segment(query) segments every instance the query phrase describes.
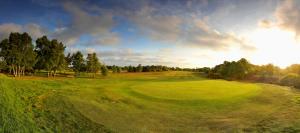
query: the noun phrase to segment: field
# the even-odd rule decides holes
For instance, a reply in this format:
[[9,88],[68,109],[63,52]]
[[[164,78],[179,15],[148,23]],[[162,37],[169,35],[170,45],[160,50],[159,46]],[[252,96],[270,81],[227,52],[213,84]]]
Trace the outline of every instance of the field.
[[123,132],[206,132],[300,132],[300,93],[295,89],[275,85],[254,83],[246,83],[233,81],[217,80],[211,80],[203,78],[199,73],[185,72],[163,72],[159,73],[130,73],[112,74],[107,77],[99,77],[94,79],[86,78],[64,78],[60,77],[54,78],[32,77],[26,77],[14,79],[0,74],[0,132]]

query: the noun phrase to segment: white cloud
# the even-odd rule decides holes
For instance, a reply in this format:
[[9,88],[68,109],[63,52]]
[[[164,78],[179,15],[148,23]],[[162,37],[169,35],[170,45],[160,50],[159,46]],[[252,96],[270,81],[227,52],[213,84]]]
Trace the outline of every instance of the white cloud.
[[8,37],[11,32],[26,32],[30,35],[31,35],[32,38],[35,39],[42,36],[43,35],[45,35],[47,31],[37,24],[31,23],[25,25],[21,25],[13,23],[5,23],[0,25],[0,38],[1,40]]
[[182,19],[178,16],[160,15],[159,14],[155,15],[155,13],[154,13],[156,9],[152,7],[145,6],[139,11],[132,14],[130,14],[129,19],[135,23],[138,26],[141,33],[151,38],[151,39],[163,41],[170,41],[172,42],[177,40],[180,34],[180,24],[182,23]]
[[299,36],[300,32],[300,20],[299,22],[300,16],[300,1],[296,0],[283,0],[285,1],[281,1],[281,2],[277,7],[274,13],[273,14],[274,20],[267,19],[261,20],[258,23],[258,25],[264,28],[281,28],[281,29],[290,31],[295,32],[297,37]]
[[299,35],[300,31],[300,1],[296,0],[287,0],[283,2],[282,3],[277,9],[276,8],[275,15],[277,22],[276,22],[278,26],[279,26],[282,28],[293,31],[295,32],[297,36]]
[[23,27],[24,31],[28,32],[34,39],[35,37],[35,39],[44,35],[48,32],[40,26],[40,25],[32,23],[31,23],[29,24],[28,24]]
[[23,26],[12,23],[9,23],[5,24],[1,24],[0,27],[0,38],[1,40],[8,37],[8,35],[12,32],[20,32],[22,31],[22,27]]
[[[109,44],[114,43],[118,43],[119,38],[117,34],[112,32],[111,31],[111,30],[115,24],[113,18],[113,14],[112,14],[108,12],[102,13],[98,12],[94,14],[90,14],[88,11],[84,10],[84,6],[87,6],[85,5],[80,5],[70,2],[65,2],[63,5],[64,9],[71,14],[72,18],[70,25],[66,26],[67,27],[57,29],[55,33],[52,35],[56,38],[58,38],[64,42],[68,45],[71,45],[77,42],[79,38],[83,35],[90,35],[94,38],[97,38],[94,40],[100,40],[102,41],[91,42],[89,43]],[[85,43],[87,44],[85,45],[95,45],[93,44]]]
[[214,50],[225,50],[231,47],[238,47],[242,50],[254,50],[255,48],[250,45],[245,39],[239,37],[234,34],[224,33],[220,32],[215,29],[210,27],[207,23],[208,16],[201,19],[194,15],[188,16],[182,16],[179,14],[175,15],[165,14],[161,14],[157,13],[157,9],[153,7],[146,6],[140,9],[142,10],[135,12],[137,13],[130,14],[128,18],[137,25],[138,29],[144,36],[157,41],[161,41],[166,42],[173,45],[174,44],[181,45],[189,47],[197,47]]
[[245,39],[237,36],[236,34],[232,33],[222,33],[212,28],[204,21],[200,19],[195,18],[189,21],[189,27],[185,29],[182,34],[183,34],[182,37],[184,37],[184,41],[181,42],[183,45],[200,47],[203,48],[214,50],[225,50],[225,51],[233,47],[238,47],[242,50],[250,51],[256,49],[248,43]]
[[88,54],[93,53],[96,51],[94,48],[86,48],[86,51]]
[[140,64],[147,65],[156,65],[177,66],[189,66],[189,68],[191,64],[187,62],[186,58],[183,58],[178,55],[178,52],[175,52],[174,49],[161,49],[157,51],[135,51],[132,49],[116,49],[114,50],[98,51],[97,54],[105,64],[110,65],[136,65]]

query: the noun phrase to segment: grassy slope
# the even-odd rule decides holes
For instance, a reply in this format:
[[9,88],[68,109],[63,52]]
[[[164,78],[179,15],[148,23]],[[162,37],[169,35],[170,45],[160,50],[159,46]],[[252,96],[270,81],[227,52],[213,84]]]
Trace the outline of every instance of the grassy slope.
[[23,132],[41,131],[50,132],[72,132],[76,131],[105,132],[186,132],[214,132],[218,131],[227,132],[243,131],[247,132],[260,131],[265,132],[300,131],[300,95],[295,91],[288,88],[273,85],[259,84],[249,84],[234,82],[205,80],[194,73],[181,72],[161,73],[121,74],[99,79],[90,79],[82,78],[78,79],[66,78],[49,79],[45,78],[25,78],[16,80],[7,78],[3,76],[0,77],[0,131]]
[[73,105],[65,95],[68,91],[67,88],[64,88],[65,83],[55,82],[57,81],[28,80],[24,80],[20,81],[8,78],[1,75],[0,86],[0,132],[23,132],[69,132],[95,132],[97,131],[110,132],[101,125],[93,122],[85,117],[75,109]]

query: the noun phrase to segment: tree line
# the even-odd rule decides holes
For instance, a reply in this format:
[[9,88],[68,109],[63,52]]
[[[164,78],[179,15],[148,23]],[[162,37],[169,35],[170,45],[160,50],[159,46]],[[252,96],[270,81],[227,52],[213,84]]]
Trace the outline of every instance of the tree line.
[[22,33],[14,32],[10,33],[9,37],[4,39],[0,43],[0,72],[6,72],[16,77],[24,76],[26,74],[33,74],[40,71],[46,71],[48,77],[55,77],[58,71],[66,70],[67,71],[73,71],[77,77],[82,73],[89,73],[94,78],[99,71],[104,76],[108,75],[109,71],[112,71],[112,73],[131,72],[152,72],[175,71],[192,71],[195,69],[174,67],[169,67],[161,65],[149,65],[143,66],[140,64],[136,66],[128,65],[130,66],[107,66],[101,63],[98,58],[96,53],[88,53],[85,59],[81,51],[78,51],[73,54],[69,53],[65,55],[66,46],[61,42],[56,39],[49,39],[46,35],[36,39],[34,44],[31,37],[27,32]]
[[91,77],[96,77],[96,74],[100,72],[103,76],[107,76],[110,70],[112,73],[131,72],[152,72],[175,71],[187,71],[200,72],[204,74],[209,78],[231,80],[247,80],[259,82],[274,83],[276,84],[292,86],[300,88],[300,64],[295,64],[283,69],[273,65],[274,64],[260,65],[256,65],[252,64],[247,60],[243,58],[237,61],[224,61],[223,63],[211,68],[207,67],[192,69],[194,68],[187,68],[171,67],[160,65],[149,65],[143,66],[140,64],[136,66],[128,65],[130,66],[106,66],[105,64],[101,63],[96,53],[90,53],[84,56],[80,50],[74,53],[69,53],[65,56],[65,52],[66,46],[61,42],[55,39],[48,39],[46,35],[36,39],[35,44],[33,44],[33,40],[26,32],[22,33],[15,32],[10,34],[8,38],[3,39],[0,43],[0,71],[9,73],[16,77],[20,77],[26,74],[33,74],[38,71],[45,71],[48,77],[55,77],[58,71],[64,70],[67,71],[73,71],[77,77],[82,73],[89,73]]
[[101,64],[96,54],[95,53],[88,54],[85,60],[83,54],[79,51],[73,54],[68,54],[66,57],[64,54],[66,46],[61,42],[55,39],[49,40],[46,35],[39,38],[35,41],[35,45],[33,45],[32,39],[27,32],[21,33],[16,32],[10,34],[8,38],[3,39],[0,43],[0,70],[11,74],[16,77],[24,76],[26,72],[31,73],[42,70],[46,71],[48,77],[52,76],[55,77],[58,70],[71,69],[77,73],[83,72],[93,73],[94,75],[100,70],[103,75],[107,75],[108,70],[104,64]]
[[173,71],[196,71],[196,69],[192,68],[185,68],[175,67],[171,67],[160,65],[144,65],[144,66],[140,64],[136,65],[138,66],[131,66],[133,65],[125,66],[117,66],[115,65],[111,66],[107,66],[108,69],[112,71],[112,73],[129,72],[135,73],[138,72],[156,72]]
[[237,61],[224,61],[223,63],[211,68],[207,67],[200,68],[193,70],[196,71],[201,72],[207,76],[209,78],[215,79],[236,80],[244,80],[256,82],[270,83],[282,85],[291,86],[296,88],[300,88],[300,64],[294,64],[284,69],[282,69],[272,64],[262,65],[255,65],[250,63],[249,61],[244,58],[241,59]]

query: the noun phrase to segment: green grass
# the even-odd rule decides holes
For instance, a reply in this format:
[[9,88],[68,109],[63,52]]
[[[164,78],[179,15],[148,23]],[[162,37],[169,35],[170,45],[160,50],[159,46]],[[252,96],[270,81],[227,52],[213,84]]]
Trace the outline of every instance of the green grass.
[[256,132],[300,132],[300,95],[298,91],[287,87],[265,84],[244,83],[231,81],[217,80],[208,80],[202,77],[198,73],[184,72],[163,72],[161,73],[129,73],[113,74],[107,77],[99,77],[95,79],[83,78],[67,78],[59,77],[55,78],[27,77],[14,79],[0,74],[0,132],[147,132]]
[[135,85],[131,87],[135,92],[143,94],[148,96],[162,99],[183,100],[220,100],[220,102],[224,100],[230,99],[234,99],[236,97],[245,97],[245,95],[250,95],[257,92],[261,88],[254,84],[247,84],[236,82],[231,82],[219,80],[203,80],[201,81],[190,81],[180,82],[182,81],[174,82],[158,82],[160,83],[152,82],[143,84]]

